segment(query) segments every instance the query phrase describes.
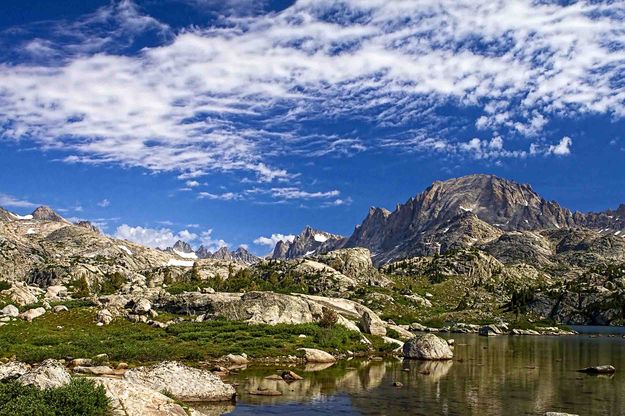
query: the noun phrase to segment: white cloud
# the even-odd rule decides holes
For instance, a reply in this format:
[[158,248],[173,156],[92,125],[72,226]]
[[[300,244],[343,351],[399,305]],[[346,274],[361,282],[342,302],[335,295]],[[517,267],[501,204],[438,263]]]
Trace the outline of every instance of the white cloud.
[[228,201],[240,199],[240,195],[232,192],[220,193],[222,194],[216,194],[208,192],[202,192],[198,193],[198,198],[203,199]]
[[97,203],[98,206],[104,208],[109,207],[111,203],[110,204],[110,200],[105,198],[101,201]]
[[322,199],[335,197],[341,194],[338,190],[334,190],[322,192],[311,192],[305,191],[295,187],[285,187],[283,188],[272,188],[270,192],[274,198],[284,199],[288,200],[295,199]]
[[229,244],[223,240],[214,238],[212,234],[214,230],[210,229],[209,230],[202,232],[199,238],[201,244],[205,247],[212,252],[216,251],[220,248],[225,247],[229,247]]
[[291,242],[295,239],[295,235],[273,234],[269,237],[261,236],[254,240],[254,244],[265,246],[272,248],[280,241]]
[[127,240],[150,247],[163,249],[173,246],[179,239],[196,246],[203,245],[211,251],[215,251],[222,247],[229,247],[228,243],[222,239],[218,239],[213,236],[213,230],[209,229],[198,234],[185,229],[177,232],[173,231],[169,228],[152,228],[137,226],[135,227],[124,224],[117,227],[113,237]]
[[185,184],[188,188],[192,188],[200,186],[200,183],[198,181],[192,180],[188,180],[190,181],[186,181]]
[[559,156],[563,156],[570,155],[571,152],[572,140],[570,137],[564,136],[558,144],[549,146],[548,150],[547,150],[546,154],[553,154]]
[[[234,18],[221,28],[195,28],[182,31],[174,37],[168,27],[141,13],[127,0],[92,15],[76,31],[82,35],[76,47],[55,66],[0,65],[0,109],[5,121],[0,128],[0,138],[35,141],[41,148],[65,150],[67,163],[114,163],[157,171],[179,171],[183,181],[213,172],[241,171],[253,174],[259,182],[290,179],[292,173],[274,163],[275,156],[306,153],[320,157],[329,151],[348,154],[389,143],[384,138],[371,140],[302,137],[281,127],[316,118],[333,120],[342,116],[361,117],[379,126],[405,126],[416,119],[432,121],[429,133],[395,140],[420,151],[458,153],[458,148],[484,156],[483,143],[469,142],[465,147],[449,128],[445,137],[431,137],[442,122],[432,109],[444,103],[483,107],[484,113],[475,123],[479,129],[506,127],[527,136],[536,136],[552,116],[565,117],[586,113],[596,113],[625,118],[625,90],[617,83],[625,69],[623,45],[622,3],[580,2],[564,5],[526,0],[431,0],[417,1],[359,0],[301,0],[283,12],[251,17]],[[146,48],[136,56],[114,52],[117,41],[147,30],[156,31],[171,40],[159,47]],[[85,37],[84,25],[115,23],[115,34]],[[50,54],[51,45],[43,42],[30,46],[32,51]],[[240,121],[242,115],[256,119],[253,127]],[[356,23],[350,20],[353,15],[365,16]]]
[[172,246],[179,240],[192,241],[198,238],[198,235],[185,230],[175,234],[171,229],[167,228],[153,229],[155,228],[146,228],[139,226],[133,227],[126,224],[121,224],[116,230],[114,236],[116,238],[123,239],[154,248],[159,248],[164,249]]
[[27,208],[34,208],[40,205],[32,202],[9,195],[0,193],[0,207],[4,207]]

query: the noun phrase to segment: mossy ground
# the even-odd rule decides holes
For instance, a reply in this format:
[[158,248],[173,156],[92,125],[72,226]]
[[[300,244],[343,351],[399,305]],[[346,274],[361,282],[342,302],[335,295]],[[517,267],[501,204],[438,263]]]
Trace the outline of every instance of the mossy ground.
[[[95,308],[77,307],[62,313],[48,313],[30,323],[19,320],[5,325],[0,332],[0,357],[14,358],[33,363],[49,358],[92,357],[106,352],[112,361],[123,361],[131,363],[145,363],[172,360],[194,362],[214,359],[229,353],[245,353],[254,358],[259,358],[302,354],[297,349],[303,347],[318,348],[329,352],[338,353],[349,351],[358,352],[367,351],[367,346],[361,342],[361,335],[337,325],[330,328],[323,328],[316,324],[280,325],[252,325],[242,322],[223,321],[187,322],[171,325],[167,329],[155,328],[143,323],[133,323],[120,318],[105,326],[95,326]],[[388,344],[384,344],[379,338],[367,335],[377,349],[374,353],[388,351]]]
[[[360,288],[354,292],[352,299],[361,302],[367,299],[370,294],[379,293],[393,297],[393,302],[382,301],[365,304],[378,313],[383,320],[392,320],[398,324],[407,324],[418,322],[424,325],[439,328],[457,322],[476,324],[488,324],[503,320],[511,323],[513,327],[521,329],[531,329],[538,325],[553,325],[552,321],[540,321],[530,314],[522,314],[518,316],[506,309],[505,303],[498,294],[481,287],[474,287],[462,276],[450,277],[443,280],[434,282],[426,276],[409,276],[389,275],[394,285],[384,288],[371,286]],[[415,294],[425,298],[429,292],[432,307],[421,306],[407,298],[405,294]]]

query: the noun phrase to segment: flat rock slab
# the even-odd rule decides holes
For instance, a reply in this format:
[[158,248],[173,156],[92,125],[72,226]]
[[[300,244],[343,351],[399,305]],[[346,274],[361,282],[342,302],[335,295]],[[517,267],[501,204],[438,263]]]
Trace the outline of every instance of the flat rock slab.
[[184,409],[170,398],[156,391],[138,384],[121,379],[107,378],[93,378],[94,382],[104,387],[107,395],[111,401],[112,414],[116,416],[188,416]]
[[135,368],[127,371],[124,376],[125,380],[139,384],[157,391],[166,390],[179,400],[187,402],[200,402],[229,401],[234,399],[236,392],[233,386],[225,383],[218,377],[214,375],[209,371],[186,366],[176,362],[163,362],[155,366]]
[[63,364],[56,360],[50,359],[44,361],[41,365],[27,372],[18,378],[17,380],[20,384],[27,385],[32,385],[38,388],[42,389],[57,388],[69,384],[71,381],[71,376]]

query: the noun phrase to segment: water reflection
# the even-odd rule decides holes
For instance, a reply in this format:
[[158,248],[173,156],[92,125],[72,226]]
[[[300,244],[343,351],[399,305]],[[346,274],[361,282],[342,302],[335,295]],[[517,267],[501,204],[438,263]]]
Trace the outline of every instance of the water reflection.
[[[548,411],[558,411],[589,415],[625,415],[625,340],[618,338],[558,337],[502,337],[487,338],[468,335],[456,337],[455,360],[439,362],[404,361],[400,360],[340,362],[321,371],[305,372],[306,368],[292,368],[303,376],[304,380],[288,383],[281,380],[269,380],[264,377],[279,372],[277,368],[249,368],[231,377],[230,381],[239,383],[239,402],[231,414],[335,414],[340,409],[341,414],[383,415],[407,414],[422,415],[541,415]],[[611,364],[617,367],[617,373],[611,377],[597,377],[575,372],[580,368],[600,364]],[[284,395],[276,397],[251,396],[247,392],[260,387],[279,391]],[[393,387],[394,380],[401,382],[403,387]]]

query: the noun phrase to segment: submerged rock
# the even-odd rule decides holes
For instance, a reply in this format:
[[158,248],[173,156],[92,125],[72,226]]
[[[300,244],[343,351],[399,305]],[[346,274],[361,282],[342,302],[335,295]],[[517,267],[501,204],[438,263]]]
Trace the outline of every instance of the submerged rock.
[[234,387],[225,383],[218,377],[214,375],[209,371],[186,366],[176,362],[163,362],[155,366],[135,368],[126,372],[124,376],[125,380],[142,385],[157,391],[166,390],[179,400],[190,402],[196,401],[207,402],[232,400],[236,393]]
[[289,370],[285,371],[283,371],[280,378],[286,381],[292,381],[303,380],[303,377],[300,376],[294,372]]
[[448,360],[453,358],[453,352],[447,342],[443,339],[432,334],[425,334],[423,335],[419,335],[414,338],[410,339],[404,343],[403,352],[405,358],[424,360]]
[[600,365],[602,366],[597,366],[589,367],[582,369],[578,370],[578,372],[582,372],[590,374],[611,374],[615,373],[616,370],[614,366],[610,365]]
[[257,390],[253,390],[249,391],[250,396],[251,395],[264,396],[280,396],[283,394],[279,391],[270,389],[258,388]]

